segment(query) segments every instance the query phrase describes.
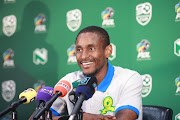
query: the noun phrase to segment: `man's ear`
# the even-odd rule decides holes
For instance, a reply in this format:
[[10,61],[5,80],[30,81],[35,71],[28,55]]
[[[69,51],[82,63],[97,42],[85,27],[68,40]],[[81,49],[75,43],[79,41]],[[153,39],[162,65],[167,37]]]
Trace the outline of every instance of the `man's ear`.
[[108,58],[111,56],[112,52],[112,45],[110,43],[107,47],[106,45],[105,52],[105,57]]

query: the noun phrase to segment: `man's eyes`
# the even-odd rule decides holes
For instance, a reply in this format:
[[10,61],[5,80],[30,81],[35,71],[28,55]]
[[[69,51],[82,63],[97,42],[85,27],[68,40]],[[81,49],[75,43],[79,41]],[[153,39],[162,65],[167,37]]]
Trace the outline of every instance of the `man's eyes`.
[[90,50],[95,50],[95,48],[91,47]]

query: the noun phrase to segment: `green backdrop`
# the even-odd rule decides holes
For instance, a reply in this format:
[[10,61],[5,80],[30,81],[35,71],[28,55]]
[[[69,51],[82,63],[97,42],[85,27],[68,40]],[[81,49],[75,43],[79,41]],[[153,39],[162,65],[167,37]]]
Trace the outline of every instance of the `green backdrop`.
[[[180,111],[179,107],[180,93],[180,39],[180,35],[179,31],[180,23],[180,15],[179,0],[147,0],[128,0],[124,1],[114,0],[94,0],[88,1],[80,0],[76,1],[72,0],[0,0],[0,82],[1,86],[0,105],[0,111],[4,110],[12,102],[17,101],[20,93],[28,88],[38,89],[44,86],[49,86],[54,87],[58,80],[68,73],[79,70],[75,57],[74,44],[76,36],[81,29],[90,25],[94,25],[102,27],[106,29],[110,36],[111,43],[114,47],[113,53],[109,60],[111,64],[138,71],[143,76],[143,89],[142,93],[144,105],[155,105],[169,107],[173,109],[173,120],[180,120]],[[29,118],[37,105],[36,100],[31,103],[20,105],[17,109],[19,120],[24,120]],[[3,120],[11,118],[11,111],[9,113],[0,118]]]

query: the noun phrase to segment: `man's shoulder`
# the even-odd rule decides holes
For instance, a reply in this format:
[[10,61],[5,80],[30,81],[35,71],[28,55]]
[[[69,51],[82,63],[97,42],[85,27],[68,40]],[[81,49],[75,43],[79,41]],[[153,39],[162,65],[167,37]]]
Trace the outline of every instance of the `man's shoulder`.
[[127,68],[120,67],[118,66],[114,66],[115,70],[114,75],[124,77],[122,76],[126,77],[130,77],[134,75],[136,75],[140,76],[140,75],[137,71]]

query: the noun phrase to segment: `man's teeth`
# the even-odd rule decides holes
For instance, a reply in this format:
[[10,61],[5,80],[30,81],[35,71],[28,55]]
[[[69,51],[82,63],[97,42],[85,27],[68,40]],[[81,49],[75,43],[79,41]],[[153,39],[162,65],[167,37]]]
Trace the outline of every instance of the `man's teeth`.
[[92,63],[94,62],[90,62],[86,63],[82,63],[83,65],[87,65]]

